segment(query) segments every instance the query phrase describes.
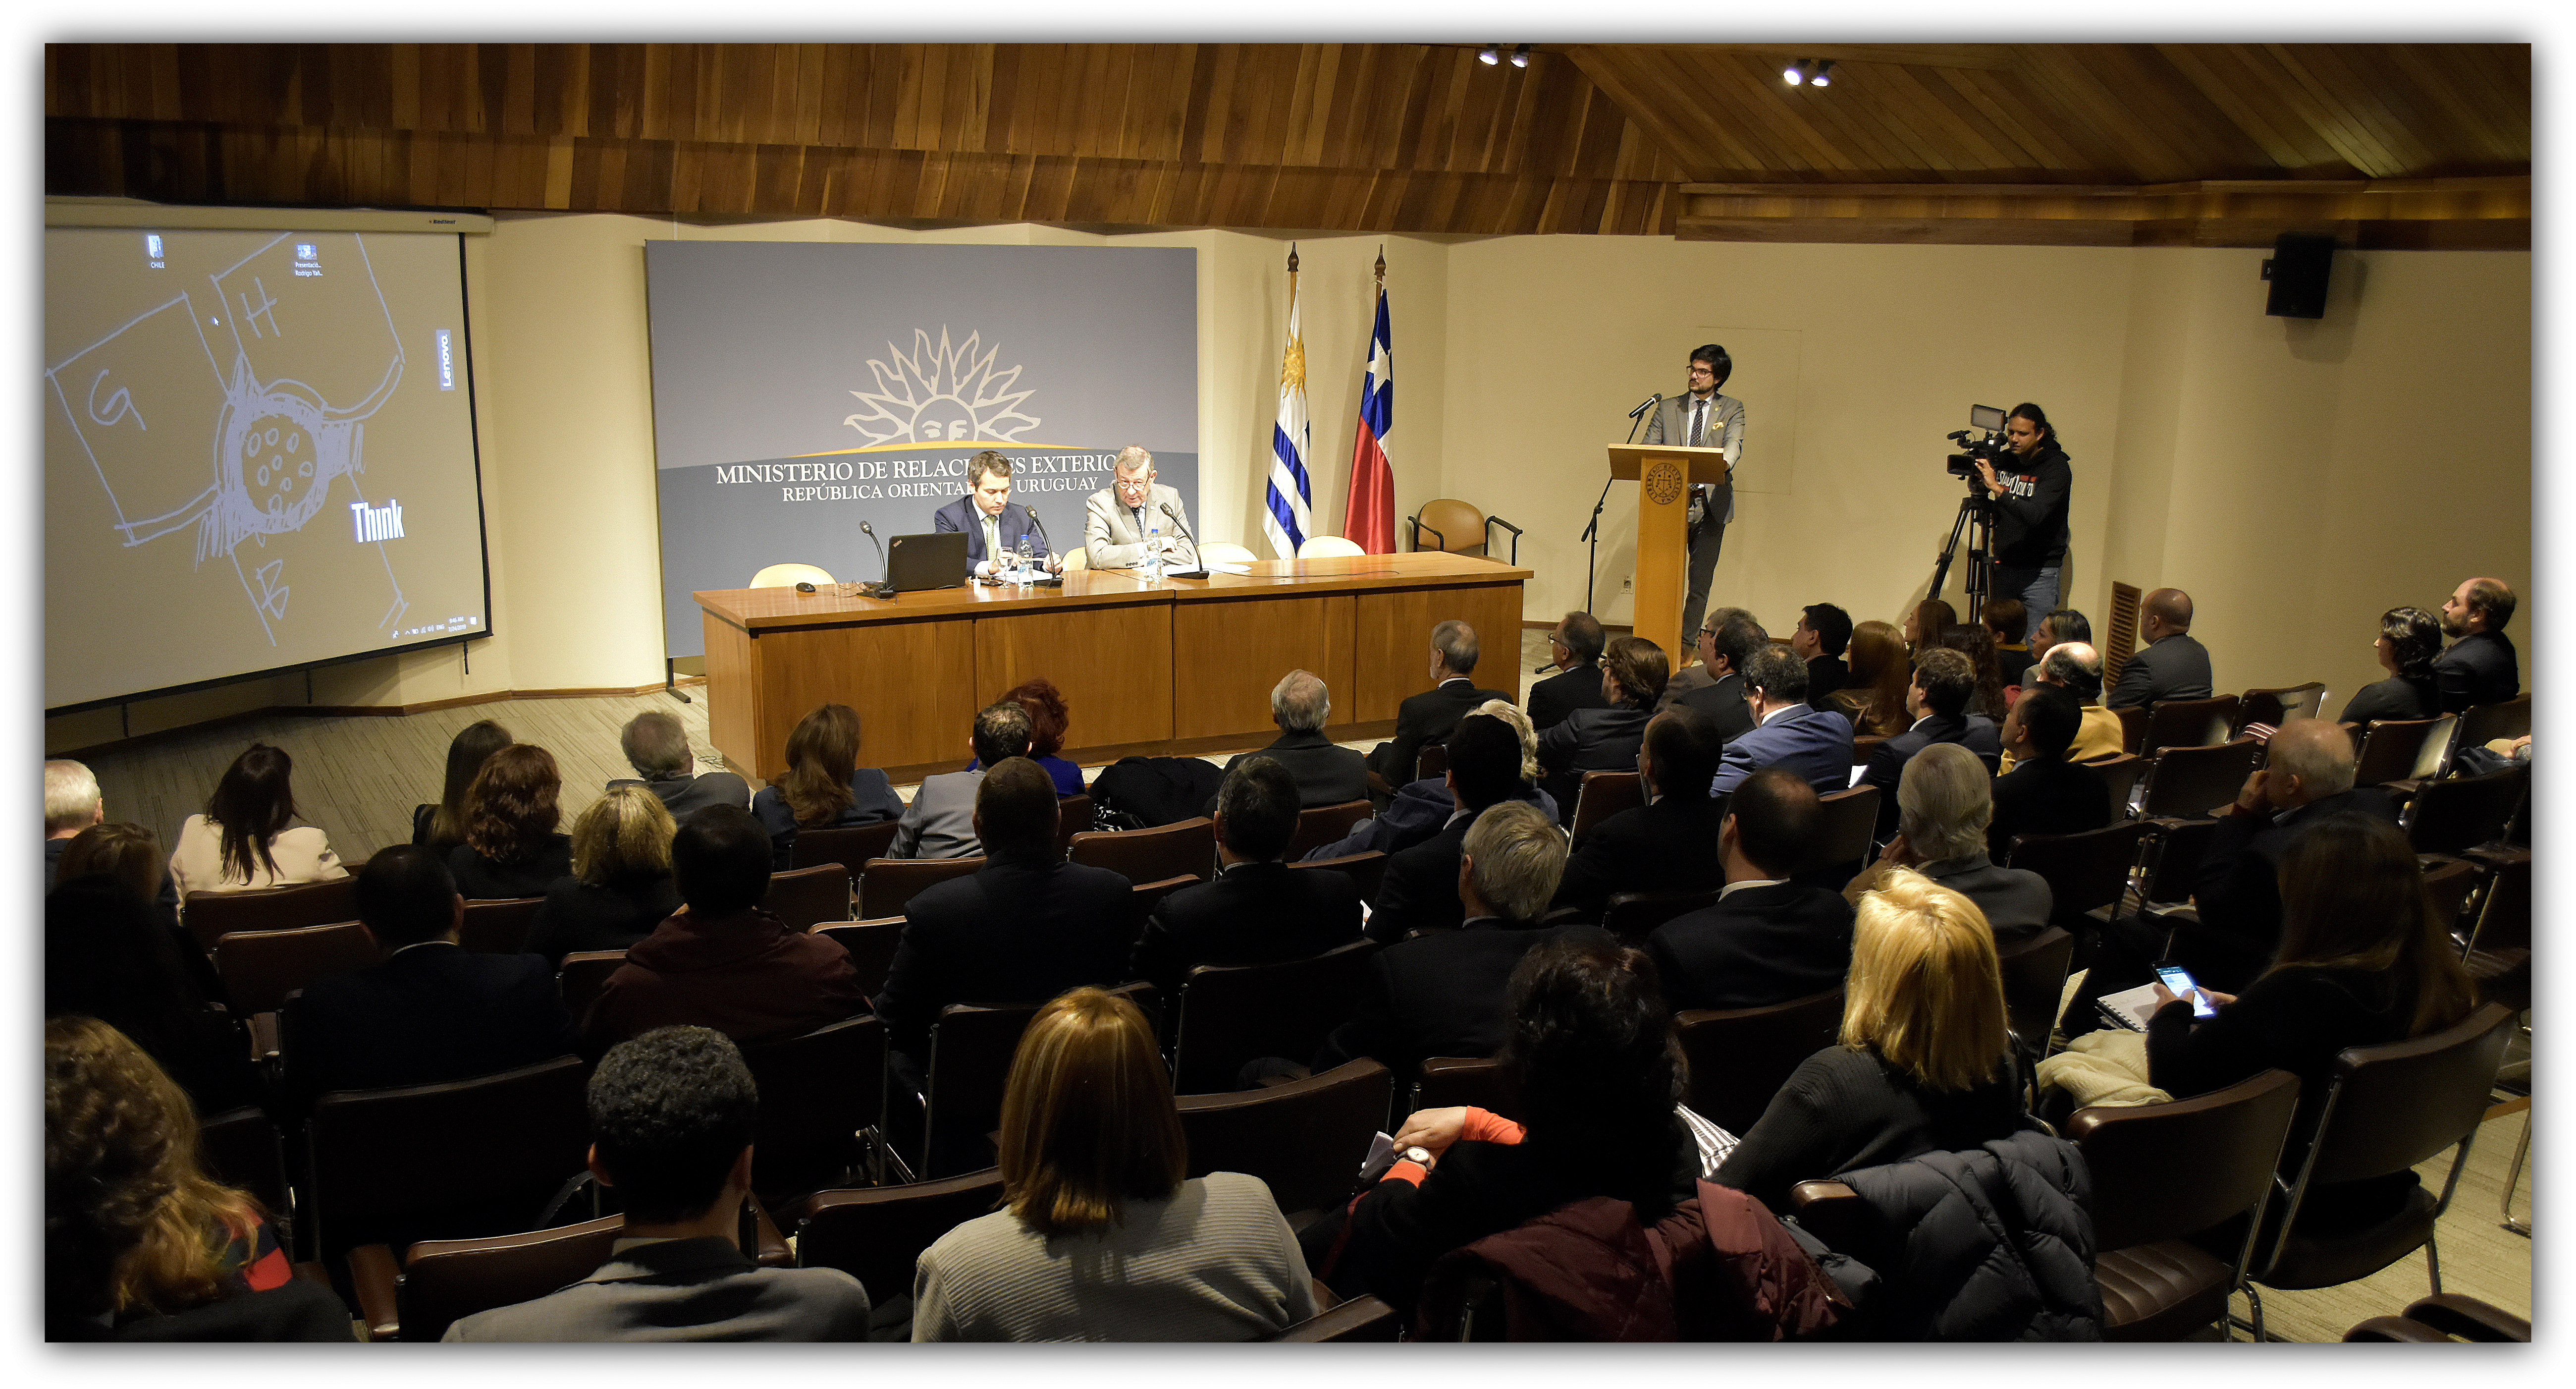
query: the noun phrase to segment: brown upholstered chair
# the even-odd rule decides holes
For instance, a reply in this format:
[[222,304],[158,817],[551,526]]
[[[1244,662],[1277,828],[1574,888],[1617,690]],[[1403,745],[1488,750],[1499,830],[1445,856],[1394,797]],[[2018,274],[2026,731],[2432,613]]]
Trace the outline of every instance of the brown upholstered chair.
[[885,1104],[885,1029],[872,1014],[827,1025],[799,1036],[746,1047],[741,1050],[761,1097],[754,1138],[753,1190],[765,1203],[782,1208],[807,1193],[844,1184],[874,1147],[860,1135],[877,1130]]
[[[2097,1278],[2105,1305],[2105,1339],[2128,1341],[2171,1341],[2227,1319],[2229,1294],[2240,1282],[2297,1105],[2300,1080],[2290,1072],[2274,1069],[2212,1093],[2159,1104],[2081,1109],[2067,1122],[2065,1134],[2084,1156],[2092,1176]],[[2222,1262],[2183,1237],[2243,1216],[2247,1224],[2233,1263]]]
[[1429,1057],[1420,1062],[1411,1092],[1410,1110],[1467,1106],[1481,1108],[1505,1118],[1518,1119],[1523,1112],[1511,1076],[1499,1058]]
[[2438,736],[2446,738],[2448,730],[2456,725],[2455,716],[2444,715],[2422,720],[2384,720],[2371,722],[2357,741],[2356,786],[2376,786],[2413,777],[2426,748]]
[[1820,818],[1806,858],[1793,871],[1793,876],[1821,873],[1855,874],[1868,862],[1882,795],[1878,786],[1862,785],[1820,796]]
[[817,926],[814,931],[841,944],[848,953],[861,991],[872,998],[882,991],[907,918],[900,916]]
[[1216,1093],[1233,1090],[1243,1064],[1262,1057],[1282,1057],[1301,1062],[1314,1054],[1327,1035],[1354,1015],[1366,971],[1380,946],[1362,938],[1310,958],[1274,964],[1242,966],[1200,965],[1189,970],[1180,989],[1174,1050],[1174,1085],[1179,1094]]
[[[989,1165],[994,1157],[988,1137],[999,1128],[1002,1099],[1019,1040],[1044,1000],[983,1004],[950,1004],[943,1008],[931,1029],[928,1055],[924,1064],[918,1165],[910,1153],[901,1155],[911,1174],[925,1178],[952,1176]],[[1128,983],[1113,991],[1128,995],[1152,1021],[1158,1013],[1151,984]]]
[[603,990],[608,979],[625,962],[626,950],[572,952],[565,955],[557,971],[558,990],[567,1016],[576,1027],[580,1026],[589,1009]]
[[1371,817],[1373,810],[1371,801],[1363,799],[1327,806],[1308,807],[1301,811],[1297,827],[1286,853],[1286,858],[1293,863],[1303,858],[1305,854],[1345,837],[1357,823]]
[[2513,699],[2470,707],[2460,714],[2454,747],[2479,747],[2493,740],[2518,738],[2531,732],[2531,698],[2527,693]]
[[2238,696],[2230,694],[2195,700],[2159,701],[2149,706],[2147,725],[2138,753],[2150,757],[2167,748],[2210,745],[2226,741],[2233,729],[2239,704]]
[[1151,914],[1163,899],[1172,893],[1204,882],[1200,875],[1180,875],[1151,882],[1134,883],[1131,892],[1140,921]]
[[837,1268],[861,1280],[873,1305],[911,1294],[918,1256],[951,1229],[999,1208],[1004,1194],[999,1168],[987,1168],[953,1177],[871,1189],[824,1191],[809,1198],[787,1214],[797,1230],[797,1266]]
[[1215,872],[1216,854],[1213,820],[1204,816],[1148,829],[1128,831],[1091,831],[1073,835],[1069,855],[1072,862],[1109,869],[1127,877],[1131,883],[1151,882],[1184,875],[1206,876]]
[[2412,1302],[2401,1315],[2370,1318],[2348,1330],[2343,1339],[2348,1342],[2447,1342],[2457,1339],[2471,1342],[2526,1343],[2531,1342],[2531,1322],[2482,1301],[2457,1294],[2437,1294]]
[[[612,1213],[592,1220],[523,1233],[470,1239],[421,1241],[405,1251],[399,1275],[394,1270],[391,1250],[374,1245],[352,1254],[353,1279],[371,1339],[438,1342],[454,1322],[489,1309],[534,1300],[591,1274],[612,1256],[615,1240],[625,1233],[625,1215]],[[793,1256],[777,1227],[755,1197],[745,1204],[753,1232],[744,1253],[763,1267],[790,1267]]]
[[985,866],[986,859],[979,856],[955,859],[871,859],[863,867],[859,881],[859,919],[876,920],[905,915],[910,898],[929,887],[953,878],[970,875]]
[[872,824],[798,829],[791,852],[791,868],[801,869],[827,864],[840,864],[854,881],[869,860],[886,854],[899,827],[899,820],[887,820]]
[[851,919],[852,880],[847,869],[838,862],[826,862],[773,874],[761,907],[779,918],[790,932],[804,932],[819,924],[835,924]]
[[217,942],[214,959],[233,1010],[244,1017],[280,1009],[287,995],[321,979],[377,964],[382,957],[372,933],[356,922],[278,930],[232,932]]
[[2419,789],[2404,813],[2402,823],[2417,854],[2455,854],[2499,839],[2529,789],[2529,765],[2515,765],[2478,776],[2429,781]]
[[2111,819],[2115,822],[2132,817],[2132,803],[2137,786],[2148,765],[2146,759],[2126,753],[2087,764],[2103,775],[2108,788],[2111,805]]
[[1347,1201],[1356,1190],[1358,1170],[1388,1113],[1394,1081],[1384,1065],[1364,1057],[1304,1079],[1277,1086],[1218,1094],[1179,1096],[1176,1101],[1189,1152],[1189,1176],[1220,1170],[1242,1172],[1261,1178],[1293,1225],[1309,1224],[1313,1214]]
[[1688,1069],[1687,1102],[1693,1110],[1732,1133],[1745,1134],[1800,1063],[1837,1040],[1844,1008],[1843,989],[1837,988],[1769,1007],[1731,1010],[1691,1010],[1676,1014],[1675,1027]]
[[468,900],[459,936],[460,944],[469,952],[492,954],[523,954],[537,913],[546,900],[540,896],[511,899]]
[[1715,904],[1720,888],[1709,889],[1673,892],[1620,892],[1609,895],[1602,912],[1601,925],[1625,945],[1640,947],[1654,930],[1673,918]]
[[1094,798],[1087,792],[1059,799],[1059,826],[1055,850],[1061,855],[1069,852],[1074,835],[1092,831],[1096,814]]
[[1381,851],[1372,850],[1358,854],[1332,859],[1299,861],[1289,865],[1295,869],[1311,869],[1339,871],[1350,877],[1365,902],[1375,902],[1383,881],[1388,855]]
[[1414,776],[1415,780],[1444,777],[1449,765],[1444,743],[1433,742],[1424,744],[1418,753]]
[[2197,746],[2170,746],[2150,758],[2140,813],[2149,816],[2200,817],[2233,802],[2251,773],[2264,763],[2264,747],[2248,740]]
[[2009,848],[2007,866],[2035,872],[2048,881],[2052,894],[2051,923],[2079,934],[2089,926],[2086,915],[2096,908],[2116,906],[2125,894],[2132,867],[2137,863],[2149,826],[2142,821],[2127,821],[2072,835],[2018,835]]
[[2010,1025],[2033,1062],[2047,1054],[2052,1026],[2058,1014],[2075,944],[2072,933],[2052,925],[2029,939],[1999,949],[1998,956]]
[[1617,813],[1645,805],[1646,799],[1641,776],[1636,771],[1592,770],[1582,773],[1576,805],[1572,811],[1570,837],[1578,841],[1587,837],[1604,821]]
[[2323,682],[2311,681],[2297,686],[2247,690],[2241,695],[2231,735],[2257,723],[2277,728],[2292,718],[2322,718],[2321,704],[2326,691]]
[[1444,551],[1455,554],[1490,557],[1489,549],[1491,529],[1498,526],[1512,534],[1512,562],[1517,563],[1517,541],[1523,530],[1496,516],[1487,516],[1472,504],[1455,498],[1439,498],[1428,501],[1418,513],[1408,519],[1413,551]]
[[355,876],[317,882],[276,888],[233,891],[203,891],[188,893],[182,909],[186,928],[199,947],[211,955],[220,936],[235,931],[288,929],[356,920]]
[[2145,705],[2131,705],[2114,710],[2122,724],[2124,753],[2143,755],[2147,752],[2146,739],[2151,709]]
[[1320,1342],[1391,1343],[1397,1341],[1404,1325],[1401,1316],[1388,1304],[1374,1296],[1364,1295],[1320,1311],[1316,1316],[1263,1339],[1274,1342]]
[[1863,735],[1855,735],[1853,747],[1853,767],[1866,767],[1877,747],[1887,741],[1888,735]]

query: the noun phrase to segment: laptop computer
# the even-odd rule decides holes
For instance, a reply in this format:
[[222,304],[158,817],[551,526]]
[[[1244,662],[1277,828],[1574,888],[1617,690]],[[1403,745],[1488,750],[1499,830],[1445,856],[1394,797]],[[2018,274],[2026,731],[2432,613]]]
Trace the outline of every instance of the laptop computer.
[[886,566],[885,597],[904,592],[966,586],[968,534],[957,531],[894,536],[889,539]]

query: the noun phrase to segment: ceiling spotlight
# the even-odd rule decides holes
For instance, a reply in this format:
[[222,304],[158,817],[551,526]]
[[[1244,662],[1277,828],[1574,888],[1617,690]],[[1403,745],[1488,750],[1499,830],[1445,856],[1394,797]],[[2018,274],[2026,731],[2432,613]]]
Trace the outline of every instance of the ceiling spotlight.
[[1522,43],[1515,48],[1510,59],[1513,66],[1525,69],[1529,66],[1530,52],[1530,44]]
[[1782,73],[1783,79],[1788,85],[1795,86],[1801,85],[1805,78],[1801,63],[1792,63],[1789,67],[1785,68]]
[[1817,64],[1813,75],[1810,80],[1810,85],[1817,87],[1828,87],[1830,83],[1830,72],[1834,64],[1833,60],[1824,60]]
[[1480,50],[1477,56],[1480,63],[1489,66],[1496,66],[1499,62],[1500,56],[1496,45],[1488,44]]

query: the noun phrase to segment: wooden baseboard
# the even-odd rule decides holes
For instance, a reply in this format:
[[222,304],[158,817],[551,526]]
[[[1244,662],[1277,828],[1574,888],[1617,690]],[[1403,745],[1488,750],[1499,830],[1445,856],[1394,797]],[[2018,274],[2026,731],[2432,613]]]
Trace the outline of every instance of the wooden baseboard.
[[[396,705],[270,705],[75,749],[48,752],[47,756],[80,759],[145,748],[180,737],[253,719],[277,717],[310,718],[399,717],[517,699],[555,699],[645,696],[667,688],[658,682],[634,687],[603,687],[492,691]],[[702,687],[707,681],[703,675],[676,679],[676,687]]]

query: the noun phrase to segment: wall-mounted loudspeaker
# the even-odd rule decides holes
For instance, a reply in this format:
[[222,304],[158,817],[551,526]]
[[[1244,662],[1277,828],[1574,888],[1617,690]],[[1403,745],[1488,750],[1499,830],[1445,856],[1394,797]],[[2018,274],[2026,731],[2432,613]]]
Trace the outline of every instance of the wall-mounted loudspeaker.
[[2263,262],[2263,278],[2270,283],[2265,313],[2272,316],[2320,319],[2324,316],[2335,238],[2329,235],[2282,234],[2277,238],[2274,256]]

